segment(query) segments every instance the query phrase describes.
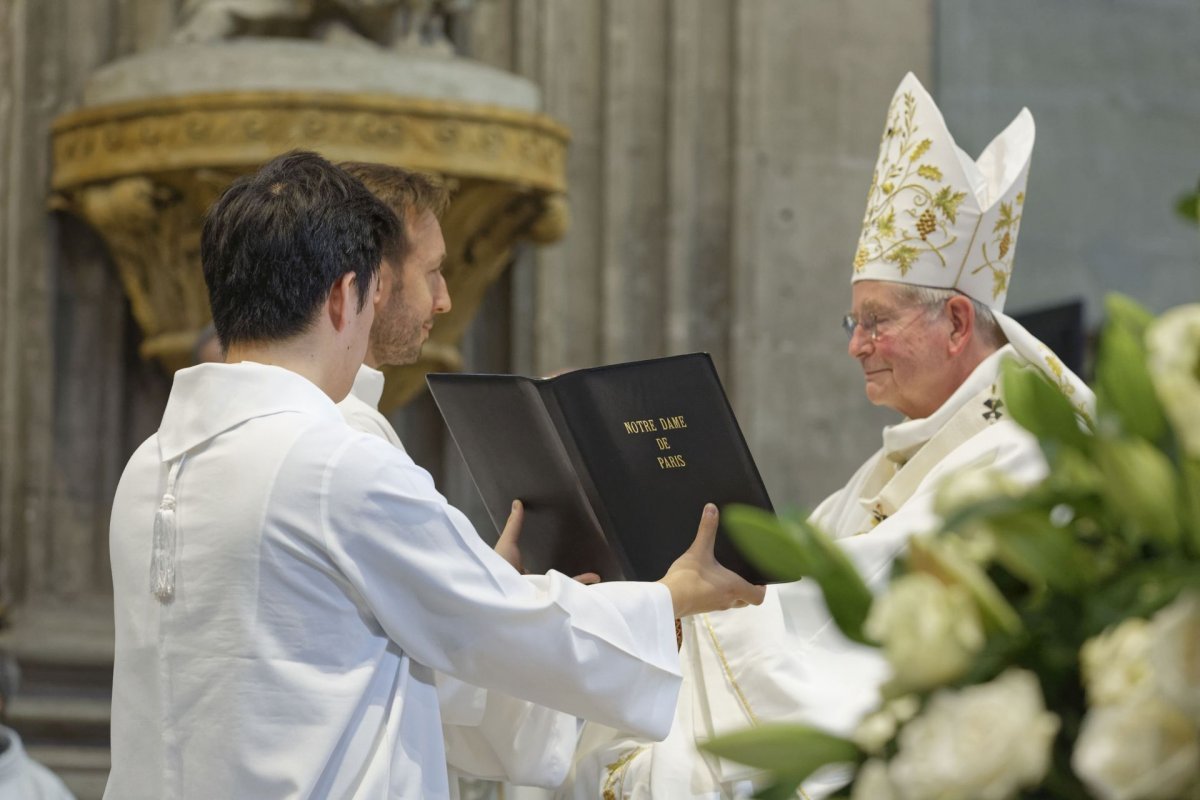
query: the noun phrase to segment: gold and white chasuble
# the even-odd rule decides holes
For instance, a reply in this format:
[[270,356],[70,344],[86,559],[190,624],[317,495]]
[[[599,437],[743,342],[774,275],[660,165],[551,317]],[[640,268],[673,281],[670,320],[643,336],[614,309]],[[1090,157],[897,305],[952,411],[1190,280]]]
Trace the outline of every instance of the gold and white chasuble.
[[[696,742],[765,722],[801,722],[848,736],[862,716],[876,707],[879,687],[889,676],[879,651],[856,644],[843,637],[829,615],[816,583],[804,581],[770,586],[764,605],[695,617],[684,621],[683,686],[674,724],[665,742],[655,743],[589,723],[584,729],[572,774],[558,796],[562,800],[645,800],[747,798],[763,780],[751,769],[699,752]],[[1045,462],[1035,439],[1007,417],[996,389],[1001,360],[1016,355],[1008,345],[982,362],[946,403],[927,419],[907,420],[883,430],[883,446],[854,475],[847,485],[820,504],[810,519],[835,538],[876,593],[886,585],[891,564],[911,536],[937,527],[931,503],[940,480],[963,469],[991,466],[1021,483],[1031,483],[1045,475]],[[818,773],[803,786],[803,796],[813,800],[829,795],[849,779],[844,771],[833,767]]]

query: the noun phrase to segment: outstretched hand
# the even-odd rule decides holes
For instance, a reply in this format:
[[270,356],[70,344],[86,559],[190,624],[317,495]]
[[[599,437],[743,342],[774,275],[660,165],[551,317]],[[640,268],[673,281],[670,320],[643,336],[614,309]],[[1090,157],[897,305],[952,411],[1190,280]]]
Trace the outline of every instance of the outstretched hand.
[[520,536],[524,515],[524,508],[520,500],[514,500],[511,511],[504,528],[494,547],[495,552],[521,574],[526,574],[522,562],[518,541]]
[[761,604],[765,596],[765,587],[751,584],[716,561],[714,551],[719,519],[717,508],[712,504],[706,504],[695,540],[685,553],[674,562],[660,581],[670,589],[676,617],[680,617],[730,608]]
[[[521,574],[526,574],[522,561],[519,545],[519,541],[524,519],[524,507],[520,500],[515,500],[505,526],[494,548],[495,552]],[[574,580],[582,584],[588,585],[601,582],[600,576],[595,573],[589,572],[574,576]]]

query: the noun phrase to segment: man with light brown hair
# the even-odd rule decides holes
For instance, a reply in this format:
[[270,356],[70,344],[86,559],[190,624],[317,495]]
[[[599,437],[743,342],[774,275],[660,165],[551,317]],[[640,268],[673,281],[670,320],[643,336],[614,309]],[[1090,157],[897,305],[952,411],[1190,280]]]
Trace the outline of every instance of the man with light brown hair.
[[433,176],[383,164],[352,162],[339,165],[395,212],[405,231],[397,263],[385,261],[380,273],[380,295],[364,361],[356,377],[350,395],[338,405],[348,423],[355,428],[384,438],[397,447],[403,446],[393,427],[377,409],[384,387],[384,377],[378,368],[415,363],[433,327],[435,316],[450,311],[451,300],[442,270],[446,249],[439,219],[449,205],[449,192],[441,180]]
[[[438,220],[449,206],[449,192],[440,178],[390,165],[370,163],[347,163],[339,165],[394,211],[404,228],[405,236],[398,263],[387,263],[381,271],[380,293],[364,362],[347,397],[338,406],[350,427],[381,437],[403,449],[403,444],[389,421],[377,408],[385,383],[380,367],[415,363],[438,315],[450,311],[451,301],[442,270],[447,250]],[[576,736],[576,717],[497,692],[484,690],[438,673],[436,678],[452,792],[457,789],[457,774],[548,788],[560,785],[570,764]],[[509,533],[497,545],[497,551],[519,569],[516,541]]]

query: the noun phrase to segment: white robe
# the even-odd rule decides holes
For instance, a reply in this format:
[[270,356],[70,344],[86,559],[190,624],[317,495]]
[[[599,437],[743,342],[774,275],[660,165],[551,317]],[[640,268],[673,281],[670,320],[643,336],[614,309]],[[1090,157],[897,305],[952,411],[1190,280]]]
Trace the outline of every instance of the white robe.
[[[240,363],[200,365],[177,373],[160,429],[131,456],[114,498],[110,539],[116,630],[112,720],[112,768],[105,796],[114,800],[167,800],[171,798],[446,798],[449,793],[434,671],[661,739],[669,728],[680,680],[670,595],[659,583],[586,587],[553,572],[540,592],[492,551],[406,454],[371,435],[349,432],[335,405],[313,383],[283,368]],[[174,598],[163,604],[150,591],[153,526],[173,465],[180,465],[172,487],[176,532]]]
[[382,372],[363,364],[357,373],[350,392],[337,406],[347,424],[353,429],[380,437],[402,451],[406,450],[399,436],[387,418],[377,410],[385,385],[385,377]]
[[[586,724],[571,775],[557,796],[563,800],[713,798],[749,797],[760,775],[741,765],[722,761],[696,750],[696,742],[764,722],[800,722],[849,736],[862,716],[877,705],[879,688],[889,675],[879,651],[847,641],[831,620],[818,587],[811,580],[770,586],[764,605],[685,619],[684,684],[673,728],[665,741],[656,744]],[[884,428],[884,445],[855,473],[846,486],[820,504],[810,518],[836,539],[876,593],[885,587],[891,564],[911,535],[936,528],[938,520],[931,507],[936,488],[944,477],[970,466],[991,466],[1021,483],[1032,483],[1045,475],[1045,463],[1036,440],[1003,413],[995,414],[999,361],[1015,353],[1007,346],[984,361],[932,416]],[[846,773],[834,766],[806,781],[801,797],[823,798],[845,783]]]
[[0,800],[75,800],[74,796],[59,777],[44,766],[30,758],[24,747],[20,736],[12,729],[0,725],[0,741],[4,741],[4,749],[0,756]]
[[[456,796],[458,773],[479,778],[554,789],[562,783],[571,763],[577,732],[576,717],[503,694],[469,685],[438,672],[435,676],[443,726],[451,795]],[[393,426],[377,408],[386,382],[383,373],[364,364],[360,368],[349,395],[337,405],[350,428],[383,438],[402,450],[403,445]],[[527,576],[537,587],[544,587],[545,576]]]

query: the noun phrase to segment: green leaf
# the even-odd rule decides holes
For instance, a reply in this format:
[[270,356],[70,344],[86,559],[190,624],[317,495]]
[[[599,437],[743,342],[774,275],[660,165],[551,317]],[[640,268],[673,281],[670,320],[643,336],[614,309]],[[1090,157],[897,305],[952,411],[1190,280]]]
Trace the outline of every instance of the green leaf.
[[1167,558],[1133,565],[1115,580],[1087,596],[1085,618],[1081,620],[1080,635],[1086,638],[1093,636],[1117,622],[1129,617],[1147,618],[1171,602],[1185,589],[1200,589],[1200,574],[1193,561],[1180,558]]
[[1038,370],[1022,366],[1010,358],[1002,366],[1002,381],[1004,401],[1012,417],[1020,424],[1043,441],[1059,442],[1081,449],[1086,449],[1090,441],[1079,425],[1074,408],[1061,391]]
[[780,518],[795,540],[802,543],[813,567],[812,577],[819,585],[832,618],[846,637],[862,644],[873,644],[863,630],[873,602],[873,596],[853,564],[837,544],[825,534],[799,515],[786,515]]
[[1184,459],[1180,466],[1183,483],[1182,487],[1184,510],[1191,552],[1194,556],[1200,555],[1200,461],[1192,459]]
[[1093,556],[1078,544],[1070,529],[1055,527],[1044,513],[1026,512],[1020,514],[998,517],[988,521],[996,542],[998,560],[1014,574],[1034,587],[1047,586],[1057,590],[1073,594],[1095,581],[1096,571]]
[[915,536],[908,541],[908,566],[914,570],[929,573],[948,585],[958,585],[964,587],[975,601],[988,628],[1010,634],[1021,632],[1022,624],[1019,616],[995,585],[978,565],[938,542],[938,537]]
[[1104,478],[1094,460],[1087,454],[1077,450],[1064,449],[1057,452],[1051,466],[1052,472],[1034,493],[1046,495],[1047,501],[1046,506],[1054,505],[1048,501],[1076,504],[1082,500],[1095,498],[1104,492]]
[[1184,195],[1179,198],[1176,204],[1176,211],[1185,220],[1193,224],[1200,224],[1200,188],[1195,192],[1189,193]]
[[1144,307],[1127,296],[1119,293],[1110,293],[1105,296],[1104,304],[1108,326],[1119,326],[1128,329],[1140,340],[1154,319],[1153,315]]
[[1160,441],[1167,432],[1167,422],[1146,365],[1146,353],[1141,334],[1134,331],[1131,324],[1114,323],[1107,326],[1102,333],[1096,369],[1097,392],[1102,410],[1107,405],[1116,413],[1124,430],[1154,442]]
[[806,520],[803,515],[794,513],[777,517],[756,507],[734,504],[722,510],[724,526],[737,547],[756,566],[768,574],[783,580],[793,581],[808,577],[815,581],[821,589],[833,619],[848,638],[866,644],[871,644],[862,631],[874,597],[849,559],[831,539]]
[[767,724],[719,737],[700,744],[700,748],[720,757],[771,772],[777,780],[797,785],[822,766],[837,763],[859,763],[863,757],[854,743],[808,726],[796,724]]
[[923,164],[917,168],[917,174],[921,177],[931,181],[940,182],[944,179],[943,173],[937,166],[929,164]]
[[721,513],[722,525],[739,550],[749,561],[766,574],[784,581],[794,581],[813,574],[814,568],[805,546],[799,542],[775,515],[756,507],[736,504],[725,507]]
[[1105,480],[1106,492],[1105,496],[1111,506],[1141,537],[1159,541],[1170,547],[1178,544],[1180,536],[1179,480],[1171,462],[1160,450],[1142,439],[1096,441],[1095,459]]

